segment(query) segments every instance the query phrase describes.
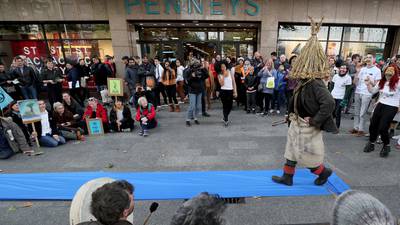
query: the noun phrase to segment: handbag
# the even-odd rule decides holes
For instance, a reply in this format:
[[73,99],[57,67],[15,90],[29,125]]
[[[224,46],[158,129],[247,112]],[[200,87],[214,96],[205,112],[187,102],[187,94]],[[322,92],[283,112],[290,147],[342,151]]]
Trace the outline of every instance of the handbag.
[[266,88],[267,88],[271,89],[275,87],[275,78],[273,77],[268,77],[267,80],[266,84]]

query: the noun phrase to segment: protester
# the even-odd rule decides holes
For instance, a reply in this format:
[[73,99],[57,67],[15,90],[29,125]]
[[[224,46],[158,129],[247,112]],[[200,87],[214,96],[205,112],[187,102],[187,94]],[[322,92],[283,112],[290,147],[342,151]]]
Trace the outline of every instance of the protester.
[[332,81],[332,85],[333,89],[331,92],[332,95],[335,100],[335,108],[333,116],[335,117],[336,123],[336,127],[339,128],[341,123],[341,115],[343,107],[347,105],[347,100],[351,90],[352,86],[352,80],[350,76],[349,77],[347,67],[344,63],[339,69],[339,73],[334,75]]
[[149,103],[156,104],[155,96],[156,80],[155,73],[155,69],[154,65],[150,63],[147,57],[148,56],[144,56],[142,62],[142,63],[139,68],[138,74],[141,79],[141,82],[143,90],[147,92],[146,97]]
[[79,59],[79,63],[76,67],[78,72],[78,75],[80,83],[79,82],[80,88],[77,89],[79,90],[77,94],[79,97],[79,102],[84,103],[84,102],[89,96],[88,86],[88,82],[90,75],[90,67],[86,64],[84,59]]
[[57,68],[51,60],[49,60],[48,62],[47,60],[46,68],[44,68],[41,74],[41,80],[43,84],[47,89],[48,99],[51,105],[55,102],[61,101],[62,98],[61,94],[62,90],[62,86],[61,84],[63,80],[62,75],[60,69]]
[[88,99],[88,104],[84,113],[83,118],[86,122],[87,119],[92,119],[96,118],[101,120],[103,125],[104,132],[107,133],[109,130],[108,120],[107,115],[107,111],[104,107],[104,106],[100,104],[96,98],[92,97]]
[[181,62],[181,60],[177,59],[175,63],[176,63],[176,67],[175,72],[177,76],[176,81],[176,87],[177,93],[180,99],[181,103],[184,103],[186,98],[184,88],[184,81],[183,72],[185,68],[184,67]]
[[285,70],[284,65],[279,65],[278,70],[275,74],[275,78],[274,85],[275,83],[274,90],[273,99],[271,108],[270,113],[274,113],[274,109],[279,116],[280,112],[280,108],[285,102],[286,96],[285,98],[286,85],[286,81],[285,79],[287,75],[287,70]]
[[354,102],[354,124],[353,129],[349,132],[359,137],[366,135],[365,130],[367,119],[367,111],[371,100],[372,94],[369,92],[365,81],[370,80],[374,87],[378,83],[381,78],[381,71],[373,63],[373,56],[369,53],[365,58],[366,66],[362,68],[360,72],[355,76],[354,81],[356,85],[355,95]]
[[259,82],[258,78],[254,72],[254,67],[250,67],[249,70],[249,72],[245,79],[245,83],[244,84],[246,88],[247,104],[247,113],[253,112],[251,113],[255,114],[256,112],[256,98],[257,90]]
[[218,80],[221,87],[220,94],[221,101],[223,106],[223,121],[225,126],[228,126],[230,122],[229,119],[229,115],[232,109],[233,99],[235,97],[237,97],[237,91],[236,87],[235,78],[231,72],[227,70],[225,63],[221,63],[221,73],[222,74],[218,75]]
[[130,95],[130,103],[132,103],[132,104],[136,102],[135,96],[137,84],[140,83],[140,79],[138,74],[139,68],[139,66],[133,58],[128,58],[128,62],[125,72],[125,81],[127,84]]
[[111,77],[112,76],[112,72],[110,68],[101,62],[99,58],[97,56],[93,56],[95,57],[92,57],[93,64],[91,66],[91,73],[94,77],[96,86],[97,87],[97,91],[100,92],[107,88],[107,78]]
[[35,128],[36,132],[32,131],[33,136],[38,138],[40,145],[46,147],[57,147],[57,146],[65,144],[66,142],[65,138],[62,136],[58,130],[55,122],[52,115],[46,110],[46,104],[43,100],[39,100],[38,102],[40,111],[41,121],[37,122],[34,123]]
[[160,62],[158,58],[156,58],[154,59],[155,71],[156,86],[154,92],[155,90],[155,105],[157,108],[161,106],[161,102],[160,93],[163,97],[164,105],[168,106],[167,100],[167,96],[165,88],[165,86],[162,82],[162,76],[164,73],[164,69]]
[[29,131],[27,125],[23,123],[23,122],[19,108],[19,106],[17,102],[16,101],[12,101],[9,105],[9,108],[7,113],[6,114],[7,117],[11,117],[14,123],[16,123],[22,131],[24,135],[29,146],[32,146],[32,144]]
[[17,124],[13,122],[11,118],[0,117],[0,159],[7,159],[19,152],[23,152],[25,154],[29,155],[35,152],[31,148],[26,141],[25,135],[24,134]]
[[207,112],[206,101],[209,107],[211,105],[211,101],[210,98],[207,93],[207,88],[206,83],[207,85],[207,80],[210,79],[209,67],[208,64],[204,58],[202,58],[201,61],[201,68],[203,72],[207,74],[207,79],[202,80],[202,89],[201,96],[202,94],[201,102],[201,106],[202,116],[205,117],[210,117],[210,113],[209,115]]
[[245,92],[246,91],[244,85],[245,74],[244,67],[244,59],[240,57],[239,59],[238,57],[238,64],[235,68],[235,72],[234,74],[237,91],[237,97],[236,101],[237,103],[237,107],[239,107],[241,103],[243,106],[246,102],[244,98],[246,97]]
[[64,106],[67,110],[73,114],[73,118],[77,120],[80,120],[82,117],[84,113],[84,110],[80,104],[78,104],[76,100],[70,96],[70,94],[66,92],[64,92],[63,94],[62,92],[63,104]]
[[170,225],[220,225],[225,224],[225,220],[222,217],[222,215],[226,209],[226,204],[223,199],[216,195],[211,195],[207,192],[203,192],[198,195],[187,201],[180,207],[172,218]]
[[120,132],[128,130],[131,131],[134,129],[134,120],[133,120],[131,112],[128,106],[124,105],[121,99],[117,99],[115,102],[113,107],[110,112],[110,117],[109,115],[110,120],[111,130],[115,131],[116,132]]
[[383,157],[387,157],[390,151],[390,143],[389,130],[390,124],[395,116],[399,109],[400,99],[400,88],[399,77],[400,73],[398,67],[392,64],[384,70],[384,75],[377,85],[374,87],[374,80],[368,78],[364,81],[367,87],[369,92],[373,93],[377,93],[379,90],[379,99],[377,104],[374,110],[370,123],[369,132],[370,132],[369,141],[364,148],[364,152],[370,152],[374,151],[375,143],[379,134],[384,145],[383,146],[379,156]]
[[79,76],[79,72],[78,70],[72,62],[68,62],[66,65],[67,71],[67,76],[69,83],[70,93],[73,98],[78,101],[80,105],[83,105],[83,102],[80,102],[79,91],[79,83],[80,79]]
[[18,83],[19,86],[24,99],[37,99],[37,91],[36,87],[38,80],[34,70],[30,67],[29,67],[24,64],[24,60],[19,56],[15,56],[16,67],[17,66],[11,73],[10,77],[12,80],[17,79]]
[[165,68],[161,76],[161,81],[166,91],[168,97],[169,109],[170,112],[180,112],[180,109],[178,101],[176,97],[176,75],[175,70],[172,69],[168,60],[164,64]]
[[136,121],[140,122],[140,128],[139,135],[145,137],[149,135],[148,130],[151,129],[155,128],[157,125],[156,115],[155,108],[151,103],[149,103],[145,97],[141,97],[138,101],[139,106],[138,107],[136,113]]
[[4,64],[0,62],[0,85],[4,90],[7,94],[8,94],[15,100],[19,100],[20,98],[20,93],[19,86],[13,84],[13,80],[10,76],[10,74],[6,72],[5,66]]
[[260,110],[262,115],[267,115],[273,98],[273,95],[275,84],[276,71],[273,66],[273,62],[272,59],[270,59],[266,61],[265,66],[259,71],[258,76],[260,80],[260,86],[259,90],[262,95],[261,101],[261,110]]
[[53,106],[53,111],[54,109],[53,116],[55,125],[56,124],[57,128],[62,135],[65,139],[70,140],[79,140],[83,141],[85,137],[81,134],[84,132],[77,122],[79,118],[74,117],[74,115],[67,109],[65,109],[63,104],[59,102],[55,102]]

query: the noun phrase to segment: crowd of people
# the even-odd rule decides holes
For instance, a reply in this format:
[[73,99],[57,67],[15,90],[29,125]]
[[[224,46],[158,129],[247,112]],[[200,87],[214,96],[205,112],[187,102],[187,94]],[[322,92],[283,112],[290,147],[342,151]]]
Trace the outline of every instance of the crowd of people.
[[[128,220],[128,216],[134,212],[134,186],[125,180],[120,180],[108,183],[100,187],[91,194],[90,212],[95,217],[96,221],[83,221],[77,225],[132,225],[131,221]],[[381,202],[370,194],[352,189],[341,194],[335,201],[331,215],[331,225],[359,225],[363,224],[386,225],[393,225],[397,224],[394,217],[388,208]],[[226,218],[224,214],[228,206],[222,197],[205,192],[203,192],[184,202],[178,209],[169,223],[171,225],[219,225],[226,224]]]
[[[295,91],[298,81],[288,77],[297,58],[296,54],[288,58],[273,51],[265,60],[258,51],[252,56],[235,58],[217,56],[211,59],[195,58],[191,52],[185,60],[178,59],[171,61],[159,58],[149,59],[146,55],[142,58],[125,56],[121,59],[126,69],[120,75],[124,74],[123,78],[128,91],[123,98],[111,99],[107,93],[107,78],[116,77],[117,71],[112,57],[107,56],[104,63],[98,56],[92,57],[92,64],[88,66],[82,58],[76,63],[67,60],[65,75],[51,58],[44,61],[41,69],[27,63],[23,56],[16,56],[10,68],[0,62],[0,85],[14,100],[4,112],[4,117],[9,117],[22,130],[14,135],[22,134],[26,143],[18,143],[22,145],[33,146],[32,142],[37,138],[42,146],[55,147],[69,140],[84,140],[88,131],[86,120],[92,118],[101,119],[105,132],[124,132],[133,131],[135,120],[140,124],[138,134],[145,137],[149,135],[149,130],[157,126],[156,113],[163,107],[168,107],[169,112],[180,112],[182,104],[188,103],[185,119],[186,126],[199,125],[200,116],[209,117],[208,110],[212,109],[212,100],[221,100],[223,109],[221,115],[224,127],[231,123],[229,116],[236,101],[236,108],[242,109],[249,114],[287,116],[288,105]],[[329,57],[330,72],[322,80],[335,99],[336,107],[332,116],[336,121],[336,126],[340,128],[342,113],[348,113],[353,104],[354,128],[349,132],[359,137],[370,134],[369,140],[363,151],[368,152],[374,151],[374,144],[381,140],[384,145],[380,155],[385,158],[390,152],[390,136],[398,123],[393,121],[398,109],[400,97],[399,76],[399,57],[394,57],[387,63],[376,62],[373,55],[369,54],[363,57],[355,53],[349,58]],[[42,120],[35,123],[35,129],[22,121],[17,101],[26,99],[38,99]],[[30,154],[34,151],[28,147],[12,148],[10,138],[7,134],[8,130],[3,128],[2,136],[3,142],[0,158],[7,158],[19,151]],[[369,133],[366,124],[371,101],[375,109],[372,118]]]

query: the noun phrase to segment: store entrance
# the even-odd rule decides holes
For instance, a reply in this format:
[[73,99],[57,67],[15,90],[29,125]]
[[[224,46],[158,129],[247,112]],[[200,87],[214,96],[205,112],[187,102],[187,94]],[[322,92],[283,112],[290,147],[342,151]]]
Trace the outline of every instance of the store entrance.
[[218,55],[225,57],[231,57],[235,58],[242,57],[246,57],[253,54],[257,49],[257,37],[259,24],[255,23],[232,24],[228,23],[209,23],[205,22],[199,23],[182,23],[178,22],[164,23],[135,23],[131,24],[131,29],[134,34],[140,36],[137,42],[140,46],[140,50],[139,55],[143,56],[146,55],[151,58],[158,57],[163,60],[175,61],[177,59],[187,61],[189,54],[192,53],[194,57],[210,60]]

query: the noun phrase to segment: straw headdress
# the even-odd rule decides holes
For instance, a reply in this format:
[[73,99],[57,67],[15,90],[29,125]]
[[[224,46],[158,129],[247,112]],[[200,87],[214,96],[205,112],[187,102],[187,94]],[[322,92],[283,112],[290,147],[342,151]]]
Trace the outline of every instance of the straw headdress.
[[317,34],[321,28],[323,18],[318,23],[313,20],[313,18],[309,17],[311,21],[311,36],[306,44],[302,49],[300,54],[293,66],[290,76],[291,79],[310,79],[321,78],[325,77],[325,75],[329,73],[329,67],[328,63],[327,58],[319,41],[318,42]]

